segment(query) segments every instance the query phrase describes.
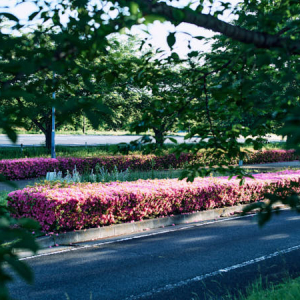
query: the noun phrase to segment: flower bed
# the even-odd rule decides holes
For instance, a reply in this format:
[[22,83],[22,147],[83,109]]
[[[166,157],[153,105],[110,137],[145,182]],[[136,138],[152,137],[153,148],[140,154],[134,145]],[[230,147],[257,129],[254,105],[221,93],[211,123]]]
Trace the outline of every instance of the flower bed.
[[280,186],[289,186],[292,179],[300,183],[300,171],[284,171],[276,173],[258,174],[254,175],[255,180],[247,178],[244,185],[239,186],[239,180],[235,179],[228,181],[228,177],[214,178],[196,178],[193,183],[173,179],[165,180],[141,180],[133,182],[114,182],[106,184],[97,183],[45,186],[39,185],[12,192],[8,196],[8,206],[15,212],[11,215],[16,218],[25,217],[33,218],[38,221],[44,231],[61,231],[103,226],[123,222],[139,221],[144,219],[167,216],[173,214],[188,213],[203,210],[252,202],[261,199],[264,193],[269,192]]
[[64,175],[68,171],[72,171],[76,167],[77,171],[82,174],[86,171],[90,171],[95,168],[97,164],[101,167],[103,166],[106,170],[111,171],[117,166],[118,170],[123,171],[129,168],[134,171],[136,170],[143,171],[154,169],[156,170],[167,169],[171,166],[173,168],[179,168],[184,166],[184,164],[189,162],[192,160],[192,156],[188,154],[182,154],[177,160],[175,154],[171,154],[160,157],[156,157],[155,155],[138,155],[116,156],[104,156],[97,158],[66,158],[58,157],[57,159],[47,158],[35,158],[6,160],[0,160],[0,174],[2,174],[9,180],[15,180],[40,177],[45,176],[47,172],[56,170],[57,171],[62,171]]
[[281,162],[292,161],[299,160],[299,156],[295,154],[295,150],[270,150],[266,151],[257,151],[252,153],[246,158],[244,162],[247,164],[260,164],[264,163]]
[[[90,171],[95,168],[97,164],[104,167],[110,172],[116,165],[119,171],[123,171],[129,168],[133,171],[137,170],[141,171],[167,169],[170,167],[175,168],[182,168],[186,163],[190,163],[194,161],[205,163],[205,159],[200,153],[196,159],[190,154],[181,154],[179,158],[172,154],[159,157],[152,155],[138,155],[116,156],[105,156],[97,158],[59,158],[55,159],[47,158],[36,158],[5,160],[0,160],[0,173],[4,175],[8,180],[15,180],[40,177],[45,176],[47,172],[55,170],[61,171],[66,175],[67,170],[72,171],[76,165],[77,170],[81,174],[86,171]],[[299,158],[293,150],[270,150],[250,153],[244,161],[245,164],[250,164],[272,162],[289,161],[298,160]],[[234,160],[230,163],[234,164],[238,162],[238,160]]]

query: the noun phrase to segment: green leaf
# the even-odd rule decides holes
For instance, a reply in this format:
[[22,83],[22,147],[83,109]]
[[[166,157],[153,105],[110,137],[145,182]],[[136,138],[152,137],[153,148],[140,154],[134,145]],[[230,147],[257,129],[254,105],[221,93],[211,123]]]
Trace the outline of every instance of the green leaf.
[[175,52],[174,51],[171,55],[171,59],[172,57],[175,61],[179,61],[180,59],[179,55]]
[[191,57],[196,57],[200,54],[199,53],[198,51],[190,51],[192,52],[188,53],[188,57],[193,58]]
[[129,5],[130,12],[132,15],[136,15],[138,13],[139,9],[139,5],[136,3],[131,1]]
[[143,23],[146,25],[153,23],[154,21],[158,21],[163,22],[166,20],[165,18],[159,15],[150,14],[152,15],[148,15],[144,16],[144,20],[145,19]]
[[182,22],[185,17],[185,14],[182,10],[178,9],[173,9],[172,12],[172,14],[174,18],[176,21],[176,23],[178,23]]
[[35,230],[39,228],[40,226],[38,222],[32,219],[24,218],[20,219],[19,218],[18,222],[23,228],[30,229],[35,229]]
[[11,128],[4,128],[4,130],[9,139],[14,143],[16,143],[17,139],[17,134],[15,130]]
[[33,20],[39,13],[41,11],[37,11],[37,12],[32,13],[28,18],[29,21]]
[[14,15],[9,13],[1,12],[0,15],[2,15],[9,19],[10,20],[17,22],[19,22],[19,19],[15,16]]
[[17,259],[19,258],[7,255],[6,255],[5,254],[4,259],[17,273],[20,276],[27,282],[31,284],[33,283],[33,281],[34,277],[32,272],[28,265],[24,262]]
[[176,144],[178,144],[178,141],[174,138],[168,137],[168,139],[172,142]]
[[175,43],[176,43],[175,32],[172,32],[171,34],[170,32],[167,38],[167,42],[170,48],[172,49]]
[[39,246],[38,245],[35,241],[33,235],[32,237],[25,239],[20,240],[18,241],[14,244],[14,248],[19,249],[26,249],[30,250],[35,253],[39,250]]
[[202,40],[206,38],[203,36],[195,36],[192,38],[195,38],[199,40]]
[[115,80],[115,77],[113,73],[108,73],[104,75],[105,80],[108,84],[112,84]]

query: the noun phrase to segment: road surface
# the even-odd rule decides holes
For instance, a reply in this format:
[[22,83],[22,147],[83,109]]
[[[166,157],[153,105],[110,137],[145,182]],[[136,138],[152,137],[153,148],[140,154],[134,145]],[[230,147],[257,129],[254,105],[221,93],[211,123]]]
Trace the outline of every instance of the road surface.
[[[128,143],[132,141],[136,140],[142,136],[130,135],[123,135],[119,136],[107,135],[56,135],[55,140],[57,145],[74,145],[72,146],[81,145],[106,145],[122,143]],[[38,146],[45,144],[45,139],[44,135],[38,134],[22,134],[18,135],[18,139],[15,145],[7,138],[7,136],[2,134],[0,137],[0,147],[11,146],[16,146],[20,147],[21,143],[25,146],[33,145]],[[272,135],[267,139],[271,142],[282,141],[281,137]],[[174,138],[180,143],[184,143],[184,138],[180,136],[171,136]],[[193,142],[198,140],[194,138],[186,142]],[[240,143],[244,141],[244,139],[239,139]],[[165,141],[170,143],[170,140]]]
[[253,216],[241,217],[219,220],[202,224],[198,223],[170,227],[133,235],[83,244],[73,248],[67,248],[64,252],[48,254],[26,260],[33,269],[36,277],[34,286],[29,286],[20,280],[15,281],[10,287],[13,297],[17,299],[78,300],[90,299],[90,294],[93,300],[140,299],[178,300],[193,299],[222,299],[227,292],[231,293],[248,285],[261,276],[275,282],[280,279],[288,272],[293,276],[299,275],[300,267],[300,215],[289,211],[284,211],[279,216],[275,216],[263,229],[258,228]]

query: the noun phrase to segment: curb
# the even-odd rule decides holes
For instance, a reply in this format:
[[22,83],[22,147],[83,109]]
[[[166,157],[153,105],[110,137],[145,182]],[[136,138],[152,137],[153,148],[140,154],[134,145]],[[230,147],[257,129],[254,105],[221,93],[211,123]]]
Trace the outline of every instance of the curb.
[[68,246],[71,244],[112,237],[145,231],[153,229],[189,223],[211,220],[222,217],[227,217],[240,212],[249,204],[244,205],[239,205],[230,207],[218,208],[200,212],[190,213],[167,217],[163,217],[155,219],[144,220],[132,223],[128,223],[106,226],[98,228],[94,228],[64,233],[56,234],[45,237],[41,237],[36,239],[41,249],[49,248],[55,246]]

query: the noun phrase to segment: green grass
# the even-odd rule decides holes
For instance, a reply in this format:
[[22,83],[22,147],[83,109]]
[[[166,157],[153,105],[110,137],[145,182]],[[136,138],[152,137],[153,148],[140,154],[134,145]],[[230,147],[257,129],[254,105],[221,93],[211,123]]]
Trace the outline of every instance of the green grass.
[[[92,157],[108,155],[120,154],[122,153],[114,153],[113,148],[109,146],[87,146],[89,147],[81,146],[77,146],[73,147],[69,146],[56,146],[56,156],[69,157]],[[35,147],[24,147],[22,151],[20,147],[5,147],[0,148],[0,159],[10,159],[23,158],[46,157],[52,157],[45,147]]]
[[[253,283],[248,286],[237,291],[232,292],[228,292],[229,289],[234,290],[234,285],[229,288],[224,287],[226,292],[221,296],[215,294],[217,293],[213,290],[209,290],[203,282],[203,284],[206,291],[204,298],[200,298],[197,293],[191,293],[194,295],[188,299],[195,300],[205,299],[210,300],[216,299],[229,300],[292,300],[296,300],[300,299],[300,277],[294,278],[294,279],[289,275],[288,271],[281,273],[282,277],[278,277],[276,283],[268,281],[268,278],[264,278],[261,276]],[[221,285],[218,281],[214,281],[215,289],[220,289],[219,292],[224,291]]]
[[[89,157],[105,155],[112,155],[113,153],[109,146],[90,146],[86,147],[82,146],[80,147],[60,146],[56,146],[56,156],[73,157]],[[0,147],[0,159],[8,159],[23,158],[46,157],[51,157],[49,151],[44,147],[37,146],[35,147],[23,147],[23,149],[20,147]]]
[[[117,151],[117,145],[102,145],[100,146],[56,146],[56,155],[63,157],[97,157],[107,155],[121,155],[122,153]],[[45,147],[39,146],[35,146],[33,147],[25,147],[24,146],[22,150],[21,147],[0,147],[0,159],[12,159],[23,158],[46,157],[51,157],[49,151]],[[284,149],[284,143],[271,143],[273,144],[268,144],[263,148],[268,150],[275,149]],[[174,149],[174,145],[167,143],[165,153],[169,153]],[[132,151],[131,154],[141,154],[141,151]],[[253,148],[247,146],[245,149],[252,150]]]
[[0,191],[0,205],[2,205],[6,206],[7,204],[7,196],[9,192],[5,191]]
[[[115,131],[111,130],[112,131],[102,130],[86,129],[84,134],[82,130],[56,130],[56,134],[62,134],[81,135],[85,134],[90,135],[135,135],[127,131],[123,130],[119,130]],[[15,130],[17,134],[43,134],[43,132],[39,130],[30,130],[28,131],[24,129],[20,128],[19,128]],[[4,134],[3,130],[0,130],[0,134]]]
[[270,300],[294,300],[299,299],[300,295],[300,278],[295,278],[297,279],[287,281],[287,282],[277,285],[273,285],[268,288],[270,289],[264,290],[260,290],[260,289],[252,291],[252,293],[246,298],[244,299],[249,300],[263,299]]
[[[261,149],[264,150],[268,150],[283,149],[287,149],[285,148],[286,144],[285,142],[269,142],[271,143],[264,144],[263,148]],[[249,150],[253,150],[253,146],[251,145],[245,145],[242,147]]]
[[[56,146],[56,156],[67,157],[96,157],[108,155],[122,155],[122,153],[117,151],[118,149],[116,145],[101,145],[99,146]],[[23,158],[46,157],[51,157],[49,151],[45,147],[37,146],[32,147],[23,147],[23,149],[20,147],[0,147],[0,159],[10,159]],[[166,146],[165,153],[169,153],[175,147],[171,144]],[[142,154],[142,151],[131,151],[130,154]]]
[[244,296],[241,292],[238,297],[229,298],[227,299],[242,300],[256,300],[260,299],[269,300],[298,300],[300,297],[300,277],[293,279],[288,277],[282,283],[276,284],[269,283],[266,289],[263,284],[261,279],[257,281],[252,285],[246,289],[246,293]]

